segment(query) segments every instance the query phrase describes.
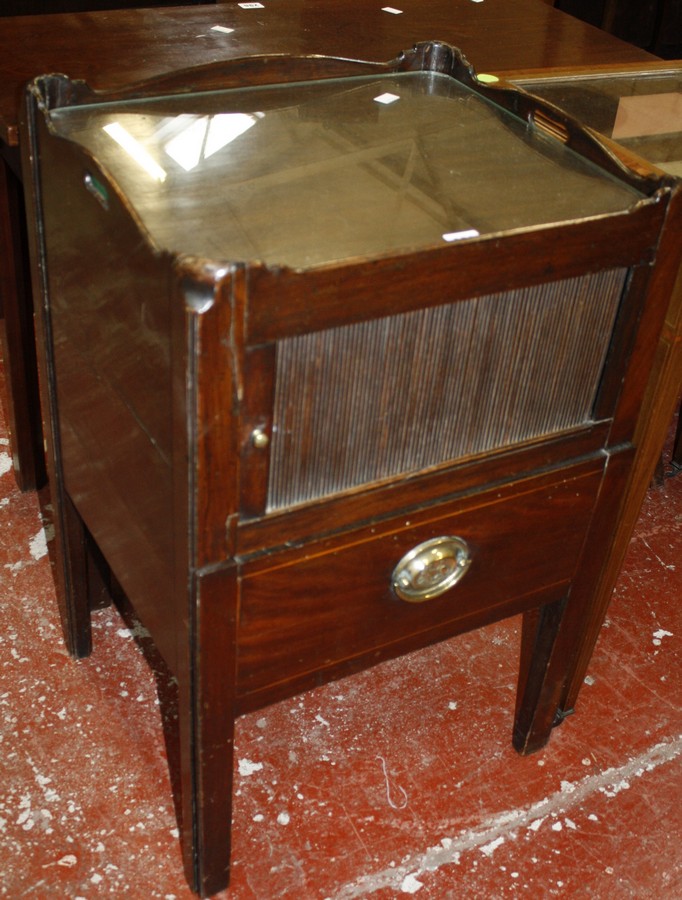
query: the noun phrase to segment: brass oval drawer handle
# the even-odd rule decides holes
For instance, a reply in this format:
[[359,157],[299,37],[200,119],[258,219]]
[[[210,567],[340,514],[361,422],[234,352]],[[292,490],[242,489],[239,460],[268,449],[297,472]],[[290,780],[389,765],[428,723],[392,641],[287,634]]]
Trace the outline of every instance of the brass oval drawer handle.
[[471,558],[468,545],[462,538],[455,536],[441,536],[421,543],[404,555],[392,573],[392,587],[399,598],[408,602],[422,602],[439,596],[456,584],[464,575],[470,566]]

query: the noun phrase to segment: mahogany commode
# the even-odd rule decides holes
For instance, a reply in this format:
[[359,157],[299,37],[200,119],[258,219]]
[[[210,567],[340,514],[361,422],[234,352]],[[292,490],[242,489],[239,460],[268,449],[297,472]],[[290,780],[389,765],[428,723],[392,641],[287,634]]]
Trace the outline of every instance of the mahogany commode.
[[184,858],[190,882],[205,895],[225,886],[228,874],[234,716],[386,659],[513,614],[524,614],[514,745],[523,753],[539,748],[568,711],[560,706],[614,529],[618,503],[634,457],[633,433],[680,250],[670,233],[679,226],[680,200],[673,181],[646,167],[629,168],[575,121],[515,88],[479,80],[459,53],[443,43],[425,43],[387,63],[280,57],[237,60],[103,95],[58,75],[39,79],[30,87],[22,142],[30,203],[44,403],[50,425],[49,477],[56,510],[63,621],[72,653],[89,653],[88,564],[98,548],[179,682]]

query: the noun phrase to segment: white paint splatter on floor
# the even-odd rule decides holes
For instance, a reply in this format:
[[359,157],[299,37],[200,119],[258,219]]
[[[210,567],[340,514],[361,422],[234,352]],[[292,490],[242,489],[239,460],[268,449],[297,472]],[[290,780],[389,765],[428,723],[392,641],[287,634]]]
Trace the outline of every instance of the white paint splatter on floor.
[[660,646],[664,637],[674,637],[673,633],[668,631],[664,629],[658,629],[653,635],[652,643],[657,646]]
[[590,775],[576,783],[562,782],[559,790],[542,800],[529,806],[503,812],[493,816],[455,838],[443,839],[441,843],[419,854],[411,854],[403,859],[402,865],[360,877],[344,886],[335,896],[335,900],[353,900],[383,889],[401,889],[406,877],[416,878],[421,872],[433,872],[444,866],[458,863],[463,852],[478,848],[489,856],[521,827],[538,830],[534,823],[549,816],[555,819],[552,828],[556,830],[563,827],[556,817],[564,815],[568,808],[577,807],[597,793],[612,797],[629,785],[628,779],[639,777],[682,756],[682,735],[670,741],[658,744],[621,766],[608,769],[601,773]]
[[414,873],[410,873],[403,879],[400,890],[404,893],[415,893],[423,887],[423,883],[419,881]]
[[32,558],[37,561],[43,558],[48,552],[48,542],[54,538],[54,527],[46,524],[45,528],[41,528],[35,536],[30,540],[29,547],[29,551]]
[[12,459],[10,455],[3,451],[0,455],[0,476],[5,474],[12,470]]
[[263,769],[263,764],[253,762],[248,759],[244,758],[239,760],[238,765],[238,771],[240,776],[247,777]]

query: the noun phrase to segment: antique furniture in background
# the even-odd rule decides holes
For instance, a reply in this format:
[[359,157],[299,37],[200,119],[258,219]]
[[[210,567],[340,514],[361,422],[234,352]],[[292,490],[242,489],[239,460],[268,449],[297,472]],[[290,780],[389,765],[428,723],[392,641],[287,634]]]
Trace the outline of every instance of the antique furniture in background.
[[39,337],[65,635],[75,656],[90,652],[89,555],[103,555],[179,682],[184,848],[188,879],[204,895],[224,887],[228,876],[233,723],[235,716],[386,659],[513,614],[523,614],[522,648],[513,742],[522,754],[540,748],[565,714],[565,687],[591,636],[586,632],[635,453],[635,430],[679,259],[680,197],[670,180],[643,164],[631,168],[563,113],[520,91],[477,78],[455,49],[427,42],[385,64],[321,58],[252,58],[191,71],[102,95],[64,77],[41,77],[30,88],[22,144],[28,180]]
[[371,35],[377,57],[387,59],[399,48],[434,36],[460,46],[477,61],[481,71],[647,61],[646,53],[535,0],[487,0],[482,5],[465,0],[404,0],[399,16],[383,10],[381,4],[360,0],[269,0],[263,9],[244,9],[236,3],[189,7],[111,10],[107,12],[7,18],[0,20],[0,55],[3,65],[0,93],[0,304],[4,309],[4,360],[11,445],[16,478],[21,489],[28,491],[44,480],[44,456],[38,397],[31,305],[26,275],[27,257],[18,148],[17,115],[23,86],[37,74],[62,71],[103,91],[173,71],[239,55],[294,53],[353,57],[365,35]]

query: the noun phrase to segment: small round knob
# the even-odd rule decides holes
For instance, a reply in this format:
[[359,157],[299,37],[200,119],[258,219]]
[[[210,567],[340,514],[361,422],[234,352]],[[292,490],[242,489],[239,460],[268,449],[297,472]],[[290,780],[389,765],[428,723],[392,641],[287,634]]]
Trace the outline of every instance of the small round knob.
[[270,439],[266,430],[260,427],[253,430],[251,434],[251,444],[257,449],[264,449],[269,445]]
[[423,542],[404,555],[392,573],[392,585],[397,596],[408,602],[421,602],[439,596],[451,588],[463,577],[470,565],[471,559],[468,546],[462,538],[451,536],[442,536]]

